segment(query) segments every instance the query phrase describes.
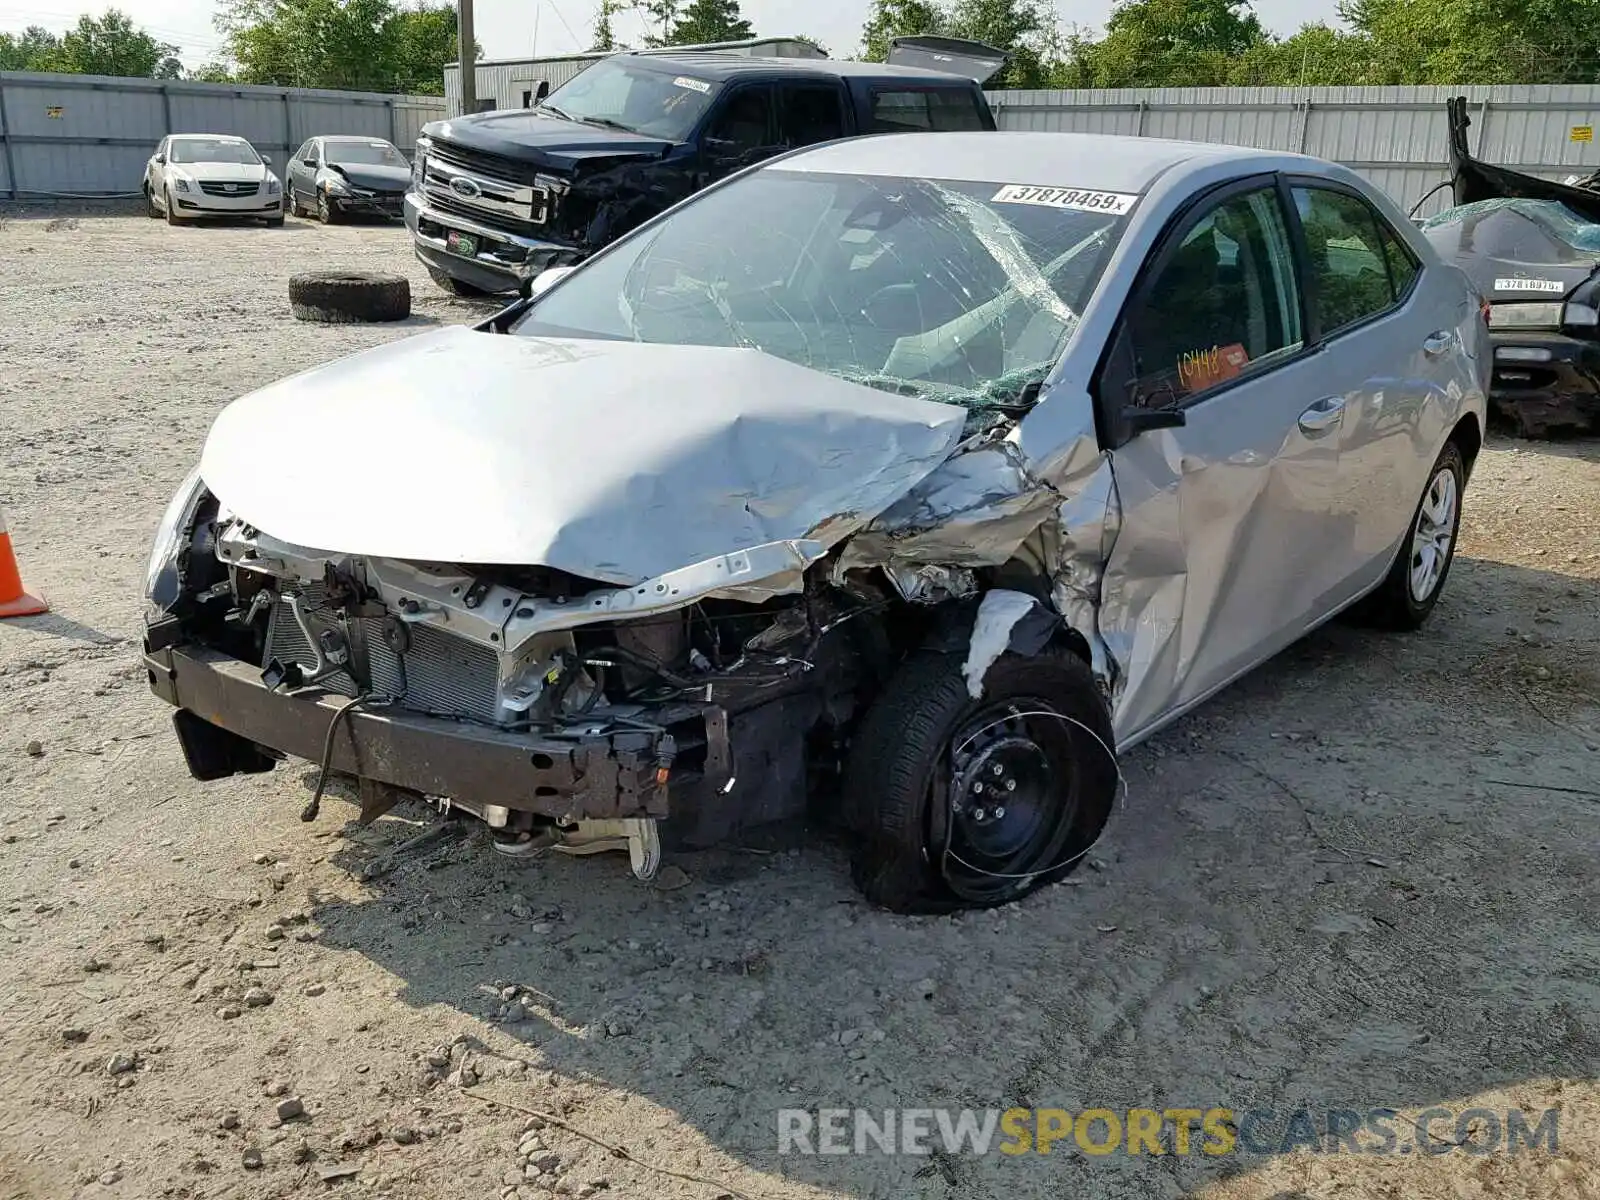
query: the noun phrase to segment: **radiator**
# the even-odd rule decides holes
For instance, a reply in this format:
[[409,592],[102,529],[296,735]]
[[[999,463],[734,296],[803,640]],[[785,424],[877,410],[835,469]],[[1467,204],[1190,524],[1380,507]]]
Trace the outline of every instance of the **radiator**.
[[[365,665],[367,689],[372,695],[396,698],[401,707],[461,716],[494,724],[498,715],[498,655],[491,649],[428,624],[409,625],[410,647],[401,657],[381,637],[382,620],[364,617],[341,625],[327,607],[326,589],[320,585],[307,585],[300,601],[314,632],[328,624],[345,630],[351,645],[353,669],[359,673]],[[280,598],[270,612],[264,661],[296,662],[310,672],[316,659],[288,604]],[[361,691],[350,667],[321,680],[320,687],[353,698]]]

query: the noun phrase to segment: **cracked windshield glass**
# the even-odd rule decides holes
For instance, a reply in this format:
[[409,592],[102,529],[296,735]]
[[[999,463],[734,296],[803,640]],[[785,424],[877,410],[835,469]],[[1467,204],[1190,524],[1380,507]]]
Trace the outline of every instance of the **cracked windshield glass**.
[[1121,228],[1130,197],[1018,185],[1016,181],[949,182],[769,170],[708,194],[650,230],[596,258],[536,303],[515,329],[520,334],[755,348],[810,368],[899,394],[965,406],[977,416],[1024,405],[1071,338]]

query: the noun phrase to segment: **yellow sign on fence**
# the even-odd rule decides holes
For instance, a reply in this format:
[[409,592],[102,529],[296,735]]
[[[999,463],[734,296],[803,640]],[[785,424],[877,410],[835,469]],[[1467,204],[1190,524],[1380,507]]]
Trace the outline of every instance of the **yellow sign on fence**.
[[1570,140],[1574,142],[1592,142],[1594,135],[1593,125],[1583,125],[1570,127]]

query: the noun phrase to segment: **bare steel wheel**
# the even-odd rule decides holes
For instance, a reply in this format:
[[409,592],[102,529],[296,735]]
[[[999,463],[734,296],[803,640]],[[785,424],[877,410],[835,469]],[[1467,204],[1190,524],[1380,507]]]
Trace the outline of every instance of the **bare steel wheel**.
[[870,901],[897,912],[931,912],[1005,904],[1071,872],[1106,825],[1119,778],[1109,713],[1088,665],[1066,652],[1048,649],[1034,657],[1005,653],[987,670],[981,699],[971,697],[957,656],[928,652],[911,656],[891,679],[855,732],[846,778],[844,816],[854,835],[853,875]]

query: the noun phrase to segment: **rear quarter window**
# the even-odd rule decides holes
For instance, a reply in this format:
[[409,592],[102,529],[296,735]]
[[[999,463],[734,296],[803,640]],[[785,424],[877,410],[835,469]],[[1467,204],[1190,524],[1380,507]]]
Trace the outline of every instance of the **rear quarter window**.
[[911,89],[872,89],[869,132],[904,132],[931,131],[935,132],[978,131],[986,128],[976,94],[972,89],[931,87]]

